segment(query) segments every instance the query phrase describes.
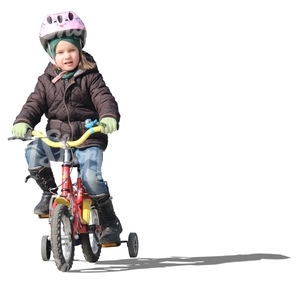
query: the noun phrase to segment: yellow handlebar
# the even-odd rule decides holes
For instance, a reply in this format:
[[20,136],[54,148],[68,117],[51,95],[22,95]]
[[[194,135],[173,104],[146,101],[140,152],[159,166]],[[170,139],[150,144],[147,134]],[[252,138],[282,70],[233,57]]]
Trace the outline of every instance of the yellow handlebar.
[[[83,144],[90,135],[94,133],[101,132],[100,126],[96,126],[86,130],[86,132],[78,139],[74,141],[69,141],[67,142],[68,146],[73,147],[79,146],[79,145]],[[61,148],[63,147],[65,143],[63,142],[57,142],[53,141],[46,137],[43,133],[36,130],[34,130],[30,133],[35,137],[42,138],[43,142],[44,142],[51,147],[56,148]]]

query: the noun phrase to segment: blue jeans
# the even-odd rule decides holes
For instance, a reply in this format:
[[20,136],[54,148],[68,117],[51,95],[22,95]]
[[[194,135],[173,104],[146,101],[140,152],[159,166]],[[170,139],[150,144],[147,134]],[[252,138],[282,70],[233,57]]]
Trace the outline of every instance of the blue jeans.
[[[74,159],[78,161],[80,169],[80,176],[82,180],[84,186],[89,195],[98,195],[103,193],[108,194],[108,190],[106,185],[103,179],[102,174],[103,150],[98,147],[88,147],[90,148],[79,149],[75,149],[74,154]],[[57,148],[53,148],[47,145],[39,139],[38,139],[28,144],[25,150],[25,156],[29,169],[34,168],[41,166],[45,166],[50,167],[50,161],[57,161],[55,162],[63,161],[63,149]]]

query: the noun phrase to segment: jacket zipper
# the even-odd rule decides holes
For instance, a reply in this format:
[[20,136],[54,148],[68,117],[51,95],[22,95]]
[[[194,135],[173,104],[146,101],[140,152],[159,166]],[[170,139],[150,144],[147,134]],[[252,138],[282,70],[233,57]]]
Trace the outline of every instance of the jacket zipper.
[[74,133],[73,132],[73,127],[71,125],[69,112],[66,104],[66,93],[68,89],[71,85],[75,83],[74,81],[70,83],[69,84],[69,79],[62,79],[66,82],[63,83],[65,84],[64,99],[63,98],[64,103],[67,113],[68,123],[70,127],[71,131],[71,140],[73,140]]

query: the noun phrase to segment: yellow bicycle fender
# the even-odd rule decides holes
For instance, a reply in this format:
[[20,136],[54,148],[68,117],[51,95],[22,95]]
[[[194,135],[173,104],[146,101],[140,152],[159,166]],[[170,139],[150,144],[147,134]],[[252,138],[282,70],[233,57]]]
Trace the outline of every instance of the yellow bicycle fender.
[[58,204],[62,204],[67,206],[68,207],[70,206],[70,202],[68,201],[63,197],[58,197],[56,198],[55,198],[54,202]]

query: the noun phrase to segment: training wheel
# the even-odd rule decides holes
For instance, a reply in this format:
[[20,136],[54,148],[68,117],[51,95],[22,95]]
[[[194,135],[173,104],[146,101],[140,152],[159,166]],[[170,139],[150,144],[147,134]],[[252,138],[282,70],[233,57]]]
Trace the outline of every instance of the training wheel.
[[42,258],[44,261],[48,261],[50,259],[51,253],[51,244],[49,238],[48,240],[48,236],[43,236],[41,242],[41,254]]
[[139,246],[138,238],[137,234],[132,232],[133,233],[130,233],[128,238],[127,245],[130,258],[137,257]]

